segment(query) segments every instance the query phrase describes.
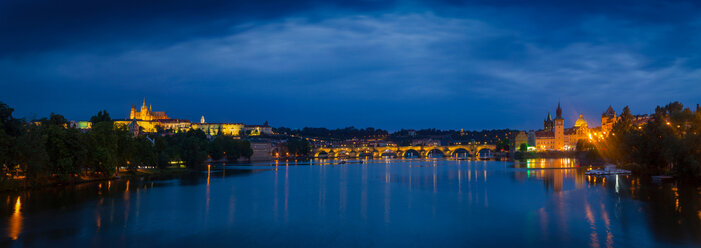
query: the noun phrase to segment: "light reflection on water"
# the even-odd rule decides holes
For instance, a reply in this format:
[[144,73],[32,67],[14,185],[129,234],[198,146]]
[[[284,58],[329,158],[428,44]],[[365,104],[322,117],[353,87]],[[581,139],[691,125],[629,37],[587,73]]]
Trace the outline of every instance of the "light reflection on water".
[[695,186],[670,184],[656,185],[632,176],[593,177],[583,175],[586,168],[573,159],[533,160],[519,162],[422,159],[387,160],[348,161],[345,165],[333,160],[316,160],[310,165],[301,161],[279,162],[258,166],[231,166],[226,171],[214,165],[201,174],[166,180],[147,180],[135,179],[85,184],[69,188],[41,190],[8,195],[3,211],[8,239],[0,244],[18,246],[130,246],[134,245],[177,246],[389,246],[561,246],[569,247],[701,246],[701,206],[699,191]]
[[17,240],[18,237],[22,230],[22,225],[23,219],[21,211],[21,196],[17,196],[15,205],[14,206],[14,210],[11,217],[10,216],[9,223],[8,231],[9,237],[13,240]]

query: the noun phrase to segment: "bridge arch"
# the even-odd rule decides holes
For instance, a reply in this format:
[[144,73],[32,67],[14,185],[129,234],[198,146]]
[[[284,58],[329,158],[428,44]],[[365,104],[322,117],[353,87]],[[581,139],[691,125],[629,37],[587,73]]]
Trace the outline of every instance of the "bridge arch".
[[440,157],[445,157],[445,154],[443,150],[436,148],[430,148],[424,153],[426,154],[422,157],[429,158],[434,158],[440,155]]
[[330,154],[328,154],[330,153],[324,150],[321,150],[314,154],[315,159],[316,158],[328,158]]
[[470,156],[470,152],[469,148],[463,147],[459,147],[455,149],[450,153],[450,157],[457,158],[466,158]]
[[366,149],[364,150],[360,150],[356,151],[356,156],[359,158],[371,157],[370,158],[374,157],[374,151],[372,150]]
[[422,154],[421,153],[420,151],[412,148],[413,149],[407,149],[403,151],[399,152],[401,153],[401,158],[405,158],[412,157],[414,156],[410,156],[415,154],[417,158],[420,158]]
[[368,156],[377,157],[391,156],[399,158],[414,157],[420,158],[425,157],[437,156],[438,153],[442,153],[444,157],[457,157],[463,154],[469,155],[471,157],[478,157],[480,152],[484,150],[494,150],[496,145],[486,144],[475,144],[471,143],[469,144],[438,146],[401,146],[397,147],[393,146],[387,147],[365,147],[351,148],[347,147],[327,148],[315,148],[313,151],[314,157],[318,157],[326,153],[329,158],[335,158],[342,157],[355,158]]
[[342,149],[340,150],[336,150],[335,152],[335,156],[336,158],[347,157],[352,157],[351,152],[350,150]]
[[379,148],[377,151],[378,156],[381,157],[389,156],[393,157],[397,157],[397,151],[392,149],[387,148],[381,149],[383,148]]
[[481,154],[482,154],[483,151],[488,151],[486,152],[490,155],[488,156],[491,157],[491,154],[492,148],[488,146],[480,146],[476,148],[475,149],[475,156],[478,158],[482,158]]

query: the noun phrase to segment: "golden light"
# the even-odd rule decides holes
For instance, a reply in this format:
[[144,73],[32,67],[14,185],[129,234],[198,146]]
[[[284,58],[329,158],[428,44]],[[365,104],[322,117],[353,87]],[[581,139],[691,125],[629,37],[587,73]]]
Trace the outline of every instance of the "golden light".
[[22,218],[21,211],[21,200],[19,195],[15,204],[14,211],[9,221],[9,237],[13,240],[17,240],[22,228],[23,216]]

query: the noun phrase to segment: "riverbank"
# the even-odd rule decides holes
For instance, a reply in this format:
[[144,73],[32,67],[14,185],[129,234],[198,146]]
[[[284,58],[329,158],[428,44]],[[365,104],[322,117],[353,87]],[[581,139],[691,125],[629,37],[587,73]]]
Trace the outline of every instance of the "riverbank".
[[67,180],[62,180],[55,177],[47,177],[30,180],[23,178],[6,178],[0,179],[0,192],[19,191],[46,188],[71,186],[95,182],[115,180],[121,180],[137,178],[156,179],[184,175],[198,172],[199,171],[187,168],[172,168],[160,169],[156,168],[150,169],[139,169],[135,171],[124,170],[120,170],[117,175],[110,177],[105,177],[92,175],[75,177]]

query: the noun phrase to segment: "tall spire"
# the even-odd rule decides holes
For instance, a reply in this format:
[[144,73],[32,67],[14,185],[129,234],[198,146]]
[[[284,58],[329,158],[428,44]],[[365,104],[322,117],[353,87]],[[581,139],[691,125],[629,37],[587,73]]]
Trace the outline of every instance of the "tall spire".
[[556,119],[562,119],[562,111],[560,106],[560,102],[558,100],[558,104],[556,112]]
[[613,109],[611,105],[610,104],[608,108],[602,115],[602,117],[611,116],[611,117],[615,117],[616,113],[614,109]]
[[548,112],[547,120],[545,121],[552,121],[552,118],[550,112]]
[[144,97],[142,107],[146,107],[145,103],[145,99]]

